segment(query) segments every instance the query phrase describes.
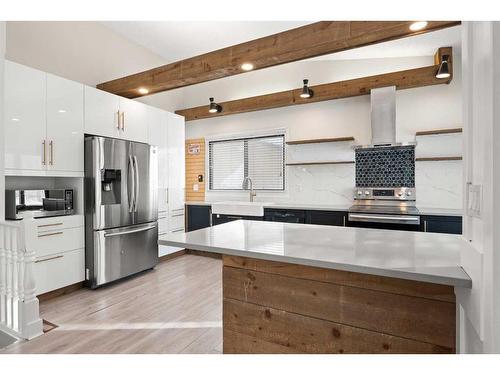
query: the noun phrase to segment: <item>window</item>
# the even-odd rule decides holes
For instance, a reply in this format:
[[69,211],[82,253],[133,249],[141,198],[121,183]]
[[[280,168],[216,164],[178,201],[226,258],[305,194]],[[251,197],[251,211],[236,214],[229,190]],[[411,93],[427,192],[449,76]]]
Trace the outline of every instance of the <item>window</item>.
[[244,177],[251,177],[253,184],[253,188],[257,190],[284,190],[285,182],[284,155],[285,151],[284,134],[278,135],[236,139],[216,141],[209,141],[209,190],[242,190],[250,186],[243,186]]

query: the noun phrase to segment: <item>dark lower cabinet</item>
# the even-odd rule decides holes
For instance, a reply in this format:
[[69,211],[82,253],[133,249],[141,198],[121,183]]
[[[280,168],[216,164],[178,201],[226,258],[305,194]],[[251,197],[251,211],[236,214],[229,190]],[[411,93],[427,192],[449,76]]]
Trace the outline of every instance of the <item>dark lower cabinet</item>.
[[206,228],[211,226],[211,205],[187,205],[187,232],[196,230]]
[[296,223],[306,223],[305,219],[306,215],[304,210],[275,209],[264,209],[264,220],[267,221],[281,222]]
[[462,234],[462,217],[448,216],[421,216],[421,231],[428,232],[438,233],[457,234]]
[[347,212],[337,211],[322,211],[310,210],[312,211],[307,211],[306,216],[306,223],[309,224],[327,225],[336,226],[346,226],[346,220]]
[[[358,223],[348,221],[347,217],[348,213],[344,211],[297,210],[291,209],[266,208],[264,211],[264,217],[255,217],[247,216],[211,214],[211,206],[199,205],[187,205],[187,232],[236,220],[260,220],[280,222],[312,224],[338,226],[356,226],[367,227],[366,223],[361,223],[364,225],[357,225]],[[462,217],[458,216],[447,216],[421,215],[420,226],[406,226],[402,225],[388,228],[386,224],[373,224],[370,228],[401,230],[410,230],[426,232],[456,234],[462,234]]]
[[247,216],[231,215],[213,214],[212,217],[212,225],[216,225],[225,223],[237,220],[254,220],[261,221],[264,219],[261,217]]

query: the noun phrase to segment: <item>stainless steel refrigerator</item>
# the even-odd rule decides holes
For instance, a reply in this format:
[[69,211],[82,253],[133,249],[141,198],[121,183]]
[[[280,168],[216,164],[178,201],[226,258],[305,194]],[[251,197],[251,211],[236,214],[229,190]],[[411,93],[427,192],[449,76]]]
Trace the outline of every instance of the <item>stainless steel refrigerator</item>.
[[86,284],[93,288],[154,267],[158,261],[157,187],[158,171],[157,148],[146,144],[96,136],[85,136],[85,210]]

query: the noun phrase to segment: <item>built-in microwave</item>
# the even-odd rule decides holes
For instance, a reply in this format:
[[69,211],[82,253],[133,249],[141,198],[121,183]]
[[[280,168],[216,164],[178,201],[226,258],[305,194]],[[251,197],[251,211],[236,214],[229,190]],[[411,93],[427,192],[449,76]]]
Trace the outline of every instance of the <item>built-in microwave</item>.
[[26,212],[30,212],[34,218],[49,217],[74,214],[74,195],[72,189],[49,189],[45,190],[5,190],[5,218],[11,220],[21,220]]

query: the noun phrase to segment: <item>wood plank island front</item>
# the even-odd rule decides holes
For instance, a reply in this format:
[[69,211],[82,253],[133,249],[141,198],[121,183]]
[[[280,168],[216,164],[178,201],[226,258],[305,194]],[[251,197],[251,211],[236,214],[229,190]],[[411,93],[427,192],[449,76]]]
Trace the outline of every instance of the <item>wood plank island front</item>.
[[223,254],[223,353],[456,353],[456,313],[455,288],[471,288],[471,280],[459,264],[460,252],[467,244],[460,236],[353,228],[250,221],[237,221],[187,233],[168,235],[160,239],[159,243]]

